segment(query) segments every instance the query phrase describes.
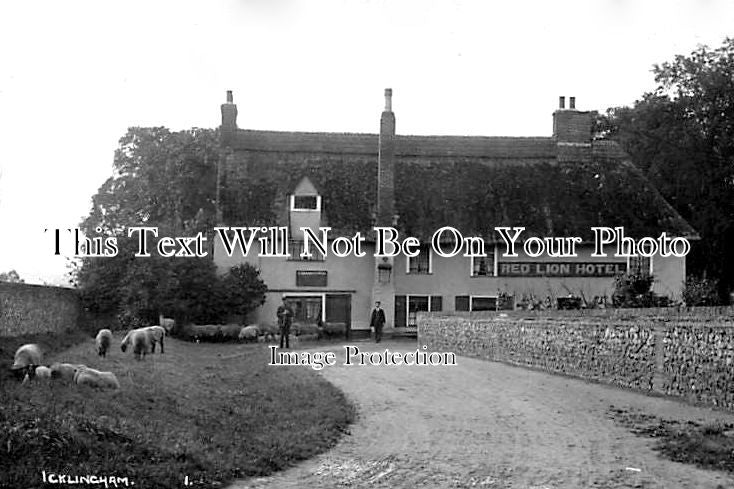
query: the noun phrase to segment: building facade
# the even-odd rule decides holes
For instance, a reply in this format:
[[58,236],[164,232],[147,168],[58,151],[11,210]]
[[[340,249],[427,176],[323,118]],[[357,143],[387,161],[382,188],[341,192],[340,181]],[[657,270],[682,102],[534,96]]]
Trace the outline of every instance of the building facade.
[[[553,134],[549,137],[510,138],[506,137],[397,136],[391,89],[387,89],[378,134],[281,132],[238,129],[237,110],[230,91],[222,107],[221,154],[218,188],[220,226],[277,228],[287,230],[288,256],[264,257],[256,251],[227,253],[220,240],[214,240],[214,259],[221,273],[245,261],[259,268],[269,291],[266,302],[251,320],[272,324],[282,295],[295,307],[298,322],[344,322],[356,335],[368,333],[371,307],[378,299],[386,312],[388,330],[411,331],[418,310],[480,310],[519,307],[538,301],[556,305],[558,298],[574,295],[591,302],[612,296],[615,275],[630,270],[654,276],[653,290],[674,300],[680,298],[685,276],[685,257],[617,258],[611,246],[607,257],[593,257],[594,226],[623,227],[625,236],[637,239],[662,235],[696,240],[696,233],[658,193],[615,142],[591,138],[594,113],[567,108],[563,99],[553,114]],[[338,237],[364,236],[363,255],[336,256],[337,248],[302,259],[303,228],[312,229],[316,236],[327,226],[330,244]],[[481,257],[439,256],[430,243],[435,233],[444,226],[482,243]],[[375,227],[393,227],[401,238],[416,237],[421,243],[420,255],[410,258],[401,252],[393,258],[375,257]],[[547,252],[534,257],[523,251],[523,243],[530,237],[579,237],[574,257],[554,258]],[[524,227],[515,257],[505,256],[506,246],[495,227]],[[436,245],[447,253],[454,247],[447,230]]]

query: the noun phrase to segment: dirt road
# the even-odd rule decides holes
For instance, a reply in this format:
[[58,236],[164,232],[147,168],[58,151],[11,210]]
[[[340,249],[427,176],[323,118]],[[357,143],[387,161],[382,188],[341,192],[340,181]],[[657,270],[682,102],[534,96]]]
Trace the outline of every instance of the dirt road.
[[[734,479],[730,475],[665,460],[652,449],[653,440],[636,436],[607,417],[610,407],[643,412],[671,419],[734,422],[732,415],[592,383],[487,361],[457,357],[458,365],[447,367],[395,366],[344,366],[342,346],[333,348],[343,358],[320,372],[325,378],[343,390],[359,408],[359,418],[348,435],[329,452],[275,476],[236,482],[231,488],[418,488],[462,488],[466,487],[542,489],[579,488],[734,488]],[[358,343],[361,350],[415,350],[415,343],[383,341],[380,345]]]

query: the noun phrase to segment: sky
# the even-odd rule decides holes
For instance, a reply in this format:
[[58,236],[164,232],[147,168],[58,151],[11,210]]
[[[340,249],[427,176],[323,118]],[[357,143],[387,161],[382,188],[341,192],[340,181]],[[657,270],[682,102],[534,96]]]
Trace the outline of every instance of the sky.
[[630,104],[655,87],[652,66],[693,51],[701,44],[717,47],[734,32],[734,1],[655,1],[609,0],[589,1],[351,0],[91,1],[0,2],[0,272],[15,269],[27,283],[65,284],[70,246],[54,256],[53,229],[75,228],[91,208],[91,198],[112,172],[114,151],[129,126],[165,126],[174,130],[219,126],[227,89],[233,91],[238,108],[238,127],[246,129],[377,133],[385,88],[392,87],[398,134],[429,135],[550,136],[558,96],[576,96],[578,110],[603,110]]

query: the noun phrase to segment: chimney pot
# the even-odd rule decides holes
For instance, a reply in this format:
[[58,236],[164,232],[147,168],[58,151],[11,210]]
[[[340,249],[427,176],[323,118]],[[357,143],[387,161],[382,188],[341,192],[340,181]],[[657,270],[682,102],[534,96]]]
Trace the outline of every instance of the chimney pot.
[[576,98],[574,97],[570,97],[569,100],[569,108],[573,110],[575,110],[575,104]]
[[560,96],[559,99],[559,109],[565,109],[565,98],[564,96]]
[[233,103],[233,91],[231,90],[229,90],[225,93],[227,93],[226,98],[227,103]]
[[390,88],[386,88],[384,94],[385,92],[385,111],[387,112],[391,112],[392,110],[391,103],[392,93],[392,89]]

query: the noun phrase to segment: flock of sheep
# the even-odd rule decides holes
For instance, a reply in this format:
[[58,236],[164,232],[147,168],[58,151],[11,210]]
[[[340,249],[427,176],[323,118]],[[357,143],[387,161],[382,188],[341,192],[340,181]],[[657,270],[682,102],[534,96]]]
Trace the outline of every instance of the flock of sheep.
[[[37,344],[25,344],[16,351],[12,370],[17,378],[26,383],[35,378],[42,379],[57,379],[76,384],[102,388],[120,389],[120,384],[114,373],[99,370],[80,364],[55,362],[49,366],[42,365],[42,352]],[[173,326],[162,321],[172,322],[173,320],[162,318],[161,326],[147,326],[129,331],[121,341],[121,349],[124,353],[130,347],[136,360],[142,360],[148,354],[155,353],[156,346],[160,345],[160,353],[164,354],[164,340],[168,330],[163,326]],[[278,327],[268,325],[252,325],[241,327],[232,325],[236,329],[232,331],[241,342],[262,342],[270,340],[279,341]],[[311,331],[295,331],[296,335],[295,339],[305,339],[344,334],[344,326],[339,324],[331,328],[324,327]],[[98,356],[106,357],[112,343],[112,332],[108,329],[101,329],[95,339]],[[228,326],[193,326],[192,336],[197,339],[225,333]]]
[[[15,352],[14,363],[11,369],[17,378],[26,383],[33,379],[41,379],[58,380],[79,385],[85,385],[97,388],[120,389],[120,384],[114,373],[95,369],[82,364],[77,364],[56,362],[48,366],[42,365],[42,353],[40,347],[36,344],[24,344]],[[146,354],[154,353],[156,345],[160,344],[160,354],[164,353],[164,339],[167,330],[161,326],[150,326],[132,330],[124,337],[121,343],[121,349],[124,353],[130,345],[136,359],[140,360],[144,358]],[[112,332],[108,329],[101,329],[96,336],[95,341],[97,352],[100,357],[106,357],[112,343]]]
[[[242,342],[257,342],[264,343],[270,341],[280,342],[280,329],[274,324],[263,323],[261,324],[252,324],[244,327],[236,324],[218,325],[187,325],[181,329],[182,334],[196,342],[205,341],[229,341],[238,340]],[[345,338],[347,330],[345,323],[332,323],[328,322],[321,325],[300,323],[294,323],[290,332],[292,342],[325,339]]]

